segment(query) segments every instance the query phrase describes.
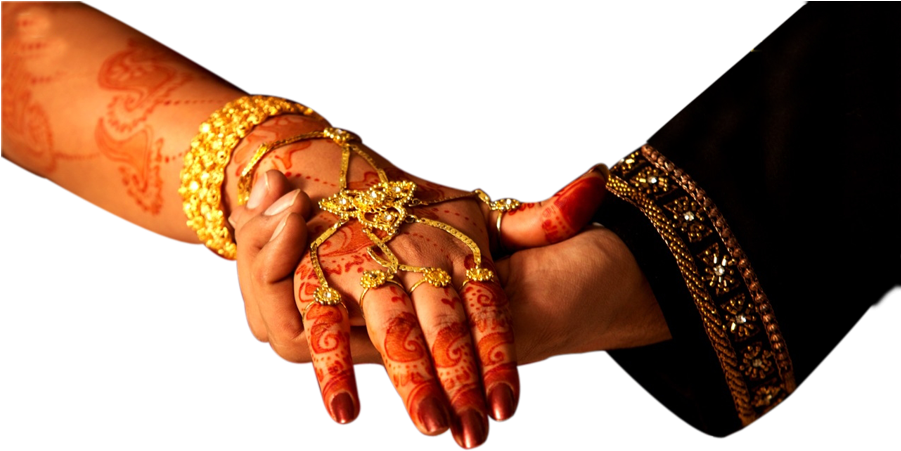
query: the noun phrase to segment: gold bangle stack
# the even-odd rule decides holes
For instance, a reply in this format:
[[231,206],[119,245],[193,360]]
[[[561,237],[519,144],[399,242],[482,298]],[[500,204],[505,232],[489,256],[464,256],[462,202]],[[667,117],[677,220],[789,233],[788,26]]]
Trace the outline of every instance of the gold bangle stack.
[[187,217],[187,225],[196,232],[198,237],[210,250],[227,259],[236,259],[236,246],[230,231],[226,225],[226,218],[223,209],[221,187],[225,177],[225,170],[238,143],[255,127],[271,117],[286,114],[298,114],[309,116],[328,124],[326,120],[306,106],[280,98],[264,96],[244,96],[227,104],[215,112],[200,126],[198,135],[194,138],[184,160],[184,166],[180,174],[181,184],[178,192],[184,198],[183,209]]

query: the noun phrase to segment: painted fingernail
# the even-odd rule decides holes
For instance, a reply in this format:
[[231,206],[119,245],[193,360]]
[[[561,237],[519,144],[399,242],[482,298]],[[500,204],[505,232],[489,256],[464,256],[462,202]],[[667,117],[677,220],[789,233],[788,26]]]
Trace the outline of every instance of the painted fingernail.
[[345,424],[354,420],[355,416],[355,412],[354,403],[351,397],[348,393],[341,393],[333,398],[331,402],[331,415],[335,421],[341,424]]
[[588,171],[589,174],[593,173],[597,173],[606,179],[609,177],[609,169],[606,164],[601,163],[594,166]]
[[443,406],[435,397],[430,397],[420,403],[418,411],[419,420],[426,430],[431,435],[436,435],[441,433],[448,429],[449,423],[447,410]]
[[269,185],[268,174],[265,173],[257,179],[252,188],[250,197],[246,205],[247,209],[253,209],[257,207],[268,192],[269,190]]
[[474,449],[483,445],[488,431],[488,424],[482,414],[474,410],[470,409],[460,415],[460,425],[463,430],[463,446],[467,449]]
[[300,190],[296,190],[284,195],[264,211],[263,216],[272,216],[277,214],[292,206],[296,201],[300,193]]
[[492,416],[497,421],[503,421],[509,419],[515,411],[516,407],[516,401],[512,389],[507,385],[502,383],[492,389],[488,396],[488,400]]
[[284,228],[290,216],[290,214],[284,218],[280,221],[273,233],[269,241],[271,242],[271,241],[275,240]]

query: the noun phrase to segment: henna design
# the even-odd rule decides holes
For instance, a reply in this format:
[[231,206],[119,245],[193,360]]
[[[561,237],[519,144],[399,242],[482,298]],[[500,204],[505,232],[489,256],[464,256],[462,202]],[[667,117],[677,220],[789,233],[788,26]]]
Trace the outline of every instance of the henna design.
[[376,185],[380,182],[378,175],[375,171],[366,171],[363,175],[363,179],[360,181],[348,181],[348,188],[355,190],[364,190]]
[[385,357],[393,362],[412,362],[421,359],[425,356],[425,351],[426,347],[421,344],[424,343],[419,326],[419,322],[416,316],[409,312],[404,312],[390,319],[387,325],[386,337],[384,343]]
[[[457,304],[463,305],[462,299],[458,296],[443,296],[439,301],[453,309],[456,309]],[[445,294],[446,292],[449,290],[445,290]]]
[[474,383],[455,393],[450,401],[452,406],[456,412],[462,412],[469,409],[473,409],[481,413],[485,412],[485,405],[481,388],[478,383]]
[[[444,396],[439,386],[434,383],[434,378],[422,381],[415,384],[410,390],[404,402],[407,407],[409,415],[416,421],[428,432],[438,430],[440,426],[436,422],[435,415],[441,415],[439,408],[440,403]],[[434,401],[428,405],[424,402],[430,398]]]
[[160,173],[161,150],[163,145],[163,138],[154,139],[151,126],[146,126],[134,134],[122,140],[117,140],[110,135],[100,119],[95,130],[95,139],[102,154],[113,161],[125,163],[118,168],[127,191],[128,195],[132,197],[142,209],[153,214],[158,214],[163,204],[162,191],[162,180]]
[[485,335],[478,342],[478,346],[480,356],[480,360],[483,366],[495,365],[508,360],[509,356],[507,356],[504,347],[513,344],[513,330],[498,332]]
[[144,211],[154,215],[160,213],[163,202],[160,168],[163,137],[154,139],[152,128],[146,123],[151,113],[160,105],[165,103],[169,94],[192,79],[191,74],[177,69],[171,54],[156,44],[129,40],[126,49],[113,55],[104,62],[98,74],[98,83],[101,88],[117,92],[107,106],[106,115],[98,121],[94,136],[99,149],[106,158],[122,164],[119,169],[128,193]]
[[[289,136],[297,133],[298,129],[302,131],[310,131],[322,128],[322,123],[310,117],[299,115],[282,115],[270,119],[254,128],[253,132],[244,137],[241,143],[235,150],[233,158],[235,169],[234,176],[239,177],[241,172],[250,160],[260,145],[266,142],[274,141],[283,136]],[[260,165],[269,164],[271,169],[278,169],[283,172],[289,171],[294,167],[293,158],[294,154],[310,148],[314,142],[308,141],[291,144],[286,147],[283,152],[273,153],[271,158],[267,156]],[[265,173],[265,170],[257,170],[257,174]]]
[[593,206],[597,205],[597,197],[602,195],[605,183],[602,177],[589,176],[580,179],[565,187],[554,196],[553,203],[544,210],[541,215],[543,229],[548,243],[557,243],[575,234],[581,226],[587,223],[593,213]]
[[[330,333],[331,329],[342,320],[343,316],[340,308],[334,307],[330,308],[320,305],[316,305],[310,308],[307,318],[311,323],[310,332],[311,337],[310,344],[313,351],[317,353],[324,353],[338,349],[342,342],[347,343],[348,337],[340,333]],[[317,313],[312,313],[314,309]]]
[[359,273],[363,271],[363,265],[371,261],[365,250],[372,244],[368,237],[363,233],[361,228],[356,226],[348,226],[340,229],[327,241],[318,248],[320,264],[325,274],[333,276],[349,272],[355,267]]
[[164,103],[169,94],[192,79],[191,75],[174,67],[172,55],[157,45],[130,39],[126,50],[116,53],[104,62],[98,75],[98,83],[101,88],[119,92],[107,106],[107,113],[104,119],[105,126],[118,133],[128,133],[133,131],[147,119],[157,106]]
[[432,347],[432,357],[436,368],[451,368],[459,364],[463,359],[466,354],[467,338],[469,332],[463,322],[455,322],[439,330]]
[[521,203],[519,207],[511,210],[505,214],[508,216],[514,216],[525,211],[533,209],[540,206],[540,204],[535,202],[531,202],[527,203]]
[[[317,305],[310,307],[305,319],[308,323],[307,333],[314,367],[326,408],[335,420],[343,423],[354,419],[358,411],[357,390],[349,342],[349,331],[343,329],[349,326],[345,317],[345,311],[342,307]],[[346,401],[342,394],[347,394],[351,401]],[[351,402],[352,406],[341,403]]]
[[48,114],[43,106],[34,98],[33,87],[54,82],[65,73],[52,64],[52,57],[65,46],[61,41],[49,35],[50,20],[36,8],[30,8],[16,17],[14,34],[4,39],[2,49],[2,119],[4,139],[18,144],[22,151],[17,157],[18,163],[42,175],[50,174],[55,170],[58,158],[79,159],[92,157],[97,154],[85,153],[70,155],[61,153],[56,148]]

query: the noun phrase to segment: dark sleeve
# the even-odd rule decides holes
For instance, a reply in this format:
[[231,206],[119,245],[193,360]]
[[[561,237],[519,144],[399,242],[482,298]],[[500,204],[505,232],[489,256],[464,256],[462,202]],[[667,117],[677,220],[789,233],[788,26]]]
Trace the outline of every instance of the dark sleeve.
[[[648,277],[674,338],[653,346],[610,352],[615,360],[665,406],[694,427],[715,436],[725,436],[756,420],[790,394],[816,367],[869,308],[901,281],[901,49],[901,8],[896,4],[807,4],[653,136],[647,144],[612,167],[608,198],[596,219],[624,239]],[[667,67],[655,67],[663,77]]]

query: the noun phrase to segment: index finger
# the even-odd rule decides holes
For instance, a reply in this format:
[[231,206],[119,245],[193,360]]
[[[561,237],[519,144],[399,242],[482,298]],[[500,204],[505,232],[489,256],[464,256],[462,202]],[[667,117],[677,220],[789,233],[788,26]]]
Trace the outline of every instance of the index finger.
[[350,326],[346,309],[341,305],[321,305],[312,300],[303,320],[314,368],[325,406],[334,421],[344,424],[353,421],[359,414],[358,396],[350,347]]
[[348,312],[343,303],[332,305],[323,305],[314,300],[313,292],[320,287],[317,279],[310,266],[310,261],[308,255],[297,269],[295,280],[298,307],[302,313],[302,319],[313,365],[325,407],[334,421],[344,424],[353,421],[359,414],[359,400],[355,378],[350,345],[350,325]]

